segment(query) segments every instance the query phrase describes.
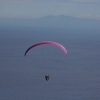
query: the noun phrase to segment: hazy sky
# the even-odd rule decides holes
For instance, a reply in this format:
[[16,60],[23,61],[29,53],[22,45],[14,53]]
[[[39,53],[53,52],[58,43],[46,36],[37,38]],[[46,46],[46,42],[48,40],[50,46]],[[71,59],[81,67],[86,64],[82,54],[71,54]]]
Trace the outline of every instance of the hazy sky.
[[63,15],[79,17],[92,18],[99,18],[100,20],[100,0],[0,0],[0,18],[35,18],[51,15]]

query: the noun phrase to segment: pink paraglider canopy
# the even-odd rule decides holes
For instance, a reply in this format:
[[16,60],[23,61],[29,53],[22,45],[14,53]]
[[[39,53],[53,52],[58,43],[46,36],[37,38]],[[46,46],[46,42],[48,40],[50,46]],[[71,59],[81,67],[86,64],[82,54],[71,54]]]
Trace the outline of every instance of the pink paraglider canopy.
[[63,50],[65,53],[66,54],[67,54],[67,50],[60,44],[56,42],[50,41],[40,41],[42,42],[38,42],[29,47],[26,51],[24,55],[25,57],[27,53],[31,48],[32,48],[39,45],[46,44],[51,44],[56,46]]

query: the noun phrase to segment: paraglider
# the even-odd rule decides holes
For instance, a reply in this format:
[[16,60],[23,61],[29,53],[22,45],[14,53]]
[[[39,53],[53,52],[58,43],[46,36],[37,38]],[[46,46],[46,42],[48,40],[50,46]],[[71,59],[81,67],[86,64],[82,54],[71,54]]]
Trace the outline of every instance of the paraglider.
[[[42,42],[38,42],[34,44],[27,49],[24,54],[25,57],[26,55],[30,49],[31,49],[39,45],[46,44],[50,44],[58,47],[62,50],[63,50],[64,53],[67,54],[67,51],[64,46],[56,42],[50,41],[40,41]],[[49,80],[49,75],[45,75],[46,82],[47,81]]]
[[45,75],[46,82],[47,81],[49,80],[49,75]]
[[66,54],[67,54],[67,50],[60,44],[56,42],[50,41],[40,41],[42,42],[38,42],[29,47],[26,51],[24,55],[25,57],[28,51],[36,46],[44,44],[51,44],[58,47],[64,51],[65,53]]

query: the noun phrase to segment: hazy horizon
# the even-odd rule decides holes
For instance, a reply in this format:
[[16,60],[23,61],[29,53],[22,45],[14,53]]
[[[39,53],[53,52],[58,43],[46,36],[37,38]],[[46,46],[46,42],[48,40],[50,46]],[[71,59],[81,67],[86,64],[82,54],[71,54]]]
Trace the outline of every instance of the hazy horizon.
[[18,28],[17,27],[21,28],[24,27],[29,27],[27,28],[32,27],[38,27],[40,28],[45,27],[52,28],[50,27],[54,28],[52,27],[57,28],[68,28],[66,29],[70,28],[75,29],[73,28],[77,28],[81,29],[79,28],[83,29],[81,28],[85,29],[83,28],[89,29],[87,28],[95,29],[99,29],[100,24],[100,20],[99,19],[95,19],[81,18],[74,17],[61,15],[57,16],[54,16],[51,15],[47,16],[39,18],[0,18],[0,28],[9,27],[7,28],[12,27]]

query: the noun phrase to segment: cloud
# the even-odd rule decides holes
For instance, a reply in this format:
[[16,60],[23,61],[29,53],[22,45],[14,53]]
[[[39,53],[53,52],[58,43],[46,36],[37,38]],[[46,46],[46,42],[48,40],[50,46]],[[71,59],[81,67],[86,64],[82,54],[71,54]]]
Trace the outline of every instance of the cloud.
[[96,20],[97,19],[100,19],[100,15],[95,15]]
[[95,19],[100,19],[100,15],[87,14],[82,14],[74,16],[80,18],[84,18]]
[[80,14],[82,15],[77,15],[78,18],[90,18],[94,16],[90,14]]

